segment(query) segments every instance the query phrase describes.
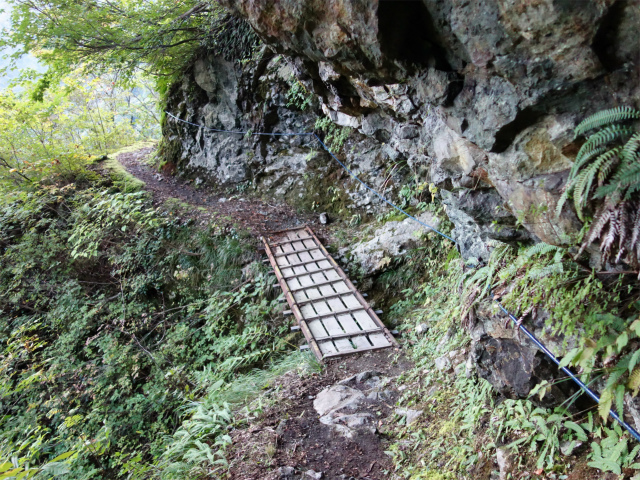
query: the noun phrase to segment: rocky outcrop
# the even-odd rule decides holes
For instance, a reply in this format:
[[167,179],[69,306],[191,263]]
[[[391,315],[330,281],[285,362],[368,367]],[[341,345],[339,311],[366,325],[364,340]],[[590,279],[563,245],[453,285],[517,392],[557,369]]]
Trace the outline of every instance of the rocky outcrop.
[[[640,44],[637,40],[637,26],[640,22],[640,0],[539,0],[519,3],[512,0],[447,1],[311,0],[221,0],[224,6],[250,23],[267,47],[246,65],[233,64],[211,55],[202,57],[169,96],[169,108],[182,119],[214,128],[290,133],[313,130],[316,118],[323,114],[335,124],[352,129],[341,152],[335,152],[369,185],[396,202],[402,184],[433,184],[438,188],[462,257],[486,261],[496,242],[542,241],[556,245],[569,244],[582,226],[568,206],[558,219],[553,213],[580,145],[572,129],[590,113],[617,105],[640,107]],[[193,174],[233,188],[253,188],[264,196],[285,198],[294,204],[352,218],[384,212],[387,206],[338,167],[309,137],[222,137],[206,129],[167,122],[164,127],[166,156]],[[471,358],[479,373],[507,397],[525,397],[537,379],[555,377],[558,373],[531,345],[500,326],[502,321],[494,312],[478,310]],[[369,275],[383,270],[391,257],[408,249],[417,226],[389,223],[352,249],[351,255]],[[545,331],[543,318],[524,320],[559,356],[565,347]],[[290,101],[292,91],[304,92],[311,107],[303,112]],[[556,403],[572,393],[556,387],[544,397]]]
[[[391,379],[381,376],[380,372],[370,371],[365,371],[343,380],[325,389],[318,394],[313,404],[314,408],[319,416],[320,422],[333,428],[336,433],[347,438],[352,438],[364,432],[372,434],[376,433],[377,417],[370,412],[384,402],[392,402],[397,393],[387,387]],[[411,415],[412,421],[417,418],[415,412],[410,410],[409,413],[403,412],[405,416]]]
[[[484,0],[477,2],[444,2],[432,0],[397,2],[370,0],[347,2],[343,0],[320,1],[224,0],[225,5],[250,23],[267,44],[279,52],[295,58],[303,79],[320,96],[323,110],[338,124],[355,127],[363,134],[385,143],[391,159],[405,161],[416,173],[452,191],[471,190],[491,204],[499,195],[502,220],[507,212],[521,221],[532,237],[560,245],[580,227],[570,212],[557,221],[551,214],[565,180],[566,172],[576,151],[571,131],[578,121],[591,112],[617,104],[639,105],[640,49],[632,25],[640,10],[638,0],[591,0],[579,3],[544,0],[523,3],[500,0]],[[525,234],[515,231],[512,220],[505,228],[491,230],[485,216],[469,216],[481,237],[520,240]],[[469,228],[469,217],[453,219],[462,237]],[[449,198],[452,210],[465,212],[458,204],[456,195]],[[469,245],[469,253],[481,254],[482,247]]]
[[[432,230],[425,226],[417,225],[413,219],[407,218],[401,221],[388,221],[380,228],[375,231],[372,238],[353,245],[346,246],[338,252],[344,260],[357,262],[363,274],[368,276],[379,273],[391,264],[392,258],[402,255],[424,237],[430,234],[435,235]],[[438,218],[429,212],[424,212],[416,218],[423,223],[437,229],[440,222]]]
[[[480,303],[475,310],[475,322],[470,331],[472,343],[468,363],[473,366],[480,377],[484,378],[499,392],[508,398],[528,398],[532,388],[544,379],[551,383],[542,398],[536,397],[531,398],[542,406],[553,406],[561,404],[577,391],[577,386],[571,382],[560,380],[567,378],[527,337],[511,325],[509,320],[497,311],[495,304],[490,299]],[[557,357],[561,357],[576,346],[575,340],[569,337],[554,335],[547,324],[548,313],[541,311],[534,317],[530,314],[524,318],[530,331]]]
[[[170,97],[170,105],[184,119],[223,129],[239,128],[279,132],[310,131],[319,110],[338,124],[355,129],[345,157],[367,182],[392,197],[408,178],[431,182],[451,193],[443,196],[464,256],[486,258],[492,241],[540,240],[563,245],[581,226],[568,210],[558,220],[552,214],[577,148],[571,132],[577,122],[595,110],[620,104],[639,106],[640,50],[634,26],[640,11],[638,0],[590,0],[578,3],[549,0],[522,3],[499,0],[473,2],[345,0],[317,1],[223,0],[225,7],[248,21],[270,49],[284,55],[276,57],[267,51],[244,68],[209,55],[199,59],[181,86]],[[336,210],[374,212],[382,207],[380,203],[341,178],[329,159],[304,139],[222,137],[194,128],[180,130],[180,145],[173,150],[184,163],[223,184],[250,182],[268,195],[283,196],[314,206],[326,192],[308,190],[319,183],[304,181],[312,177],[325,179],[322,189],[337,185],[347,192]],[[293,74],[317,98],[316,111],[304,113],[291,106],[287,97]],[[165,128],[165,138],[177,140],[176,128]],[[395,168],[387,179],[382,174]]]
[[[318,114],[312,105],[318,106],[317,99],[300,85],[294,74],[297,70],[296,62],[263,49],[261,54],[243,65],[210,55],[200,58],[179,83],[174,85],[168,97],[167,110],[180,120],[168,116],[164,122],[162,153],[164,161],[177,165],[179,172],[211,185],[241,191],[248,189],[268,199],[288,200],[292,205],[321,212],[328,211],[335,217],[349,218],[354,215],[365,215],[379,212],[382,201],[350,177],[320,146],[308,132],[313,132]],[[397,174],[385,175],[388,166],[397,156],[396,150],[382,147],[375,139],[353,132],[344,149],[349,151],[349,164],[352,170],[373,188],[392,195],[404,177]],[[225,133],[246,130],[292,134],[305,131],[305,135],[256,136]],[[295,87],[311,106],[302,111],[292,99],[292,91]]]

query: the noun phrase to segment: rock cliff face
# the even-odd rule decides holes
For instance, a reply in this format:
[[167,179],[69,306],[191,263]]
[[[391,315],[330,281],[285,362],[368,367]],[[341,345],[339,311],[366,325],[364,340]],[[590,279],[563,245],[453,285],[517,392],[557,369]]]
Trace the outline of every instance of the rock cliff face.
[[[408,175],[438,186],[463,257],[488,258],[493,239],[505,242],[531,240],[564,245],[582,226],[567,208],[559,220],[552,214],[580,144],[573,137],[574,126],[591,113],[618,105],[640,106],[640,43],[636,35],[640,19],[640,0],[480,0],[471,2],[458,0],[389,1],[367,0],[221,0],[230,11],[248,21],[265,43],[262,53],[242,67],[211,55],[200,58],[170,94],[168,108],[182,119],[219,129],[290,132],[311,131],[320,110],[335,123],[352,129],[341,155],[365,182],[394,199]],[[377,213],[385,205],[353,181],[308,137],[250,137],[217,134],[197,127],[169,122],[165,124],[165,155],[202,178],[222,185],[253,185],[260,193],[322,210],[331,208],[351,214]],[[480,372],[508,395],[527,394],[532,380],[547,368],[532,347],[494,329],[499,322],[490,315],[480,315],[474,355]],[[312,96],[310,109],[303,111],[290,104],[291,90],[299,81]],[[523,357],[522,371],[507,372],[509,355]],[[560,354],[560,343],[552,349]]]
[[[532,238],[560,245],[581,226],[570,212],[557,219],[551,215],[578,147],[571,133],[577,122],[594,111],[617,105],[639,106],[640,50],[636,29],[640,21],[639,0],[532,1],[486,0],[475,2],[448,1],[304,0],[223,0],[226,7],[249,22],[268,47],[260,59],[243,68],[211,55],[200,58],[168,104],[183,119],[222,129],[248,128],[286,132],[312,129],[315,116],[286,105],[293,74],[317,98],[318,106],[337,124],[355,128],[345,157],[375,187],[387,186],[393,196],[394,181],[384,183],[383,172],[395,165],[407,165],[415,175],[448,191],[443,196],[464,256],[487,257],[489,239],[508,241]],[[219,183],[236,184],[252,180],[264,193],[313,200],[308,178],[334,175],[333,181],[345,191],[344,207],[375,211],[377,202],[337,178],[340,174],[325,155],[309,150],[309,138],[252,138],[250,145],[240,136],[221,136],[195,128],[168,126],[165,138],[181,139],[172,152]],[[516,219],[527,229],[515,229]]]

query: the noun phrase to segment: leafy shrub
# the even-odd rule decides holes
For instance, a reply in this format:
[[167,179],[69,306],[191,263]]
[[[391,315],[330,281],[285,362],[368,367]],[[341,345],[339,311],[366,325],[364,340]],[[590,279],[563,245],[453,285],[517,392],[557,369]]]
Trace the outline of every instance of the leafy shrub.
[[[40,182],[51,183],[60,181],[89,182],[98,181],[97,176],[86,168],[96,158],[146,137],[152,137],[158,133],[153,111],[153,95],[144,92],[142,78],[125,88],[113,86],[114,74],[107,74],[98,78],[86,78],[75,73],[58,80],[55,87],[48,86],[44,91],[40,83],[24,82],[19,93],[9,90],[0,93],[0,192],[9,192],[16,188],[34,188]],[[31,89],[38,98],[35,102],[30,95]]]
[[290,79],[291,85],[287,93],[287,107],[293,106],[301,111],[305,111],[313,104],[313,93],[308,92],[302,83],[292,74]]

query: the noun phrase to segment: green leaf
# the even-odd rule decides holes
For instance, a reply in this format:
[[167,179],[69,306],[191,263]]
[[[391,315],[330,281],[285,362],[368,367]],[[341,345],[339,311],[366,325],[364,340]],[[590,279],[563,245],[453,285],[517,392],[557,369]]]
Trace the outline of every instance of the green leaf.
[[596,461],[588,462],[587,465],[601,470],[605,472],[611,472],[615,473],[619,475],[621,474],[621,467],[616,463],[612,461],[605,459],[600,459]]
[[598,412],[600,416],[606,424],[609,415],[613,399],[612,389],[608,388],[603,391],[601,395],[600,400],[598,407]]
[[630,374],[637,364],[639,359],[640,359],[640,349],[638,349],[632,356],[629,362],[628,368],[629,372]]
[[581,426],[574,422],[570,421],[565,421],[564,424],[565,427],[575,432],[577,438],[581,441],[587,441],[588,437],[585,431]]
[[623,417],[624,413],[624,402],[625,386],[623,385],[618,385],[616,388],[616,408],[617,412],[620,417]]
[[627,331],[623,331],[618,337],[616,340],[616,344],[618,348],[618,352],[621,352],[623,348],[627,346],[629,339]]
[[565,355],[560,362],[559,367],[560,368],[566,367],[570,365],[574,358],[581,352],[581,348],[574,348]]
[[56,457],[52,460],[49,462],[51,463],[60,461],[65,459],[68,458],[76,453],[76,451],[68,451],[70,452],[66,452]]
[[8,479],[14,477],[19,478],[21,478],[17,476],[22,472],[24,473],[22,468],[15,468],[0,475],[0,480]]

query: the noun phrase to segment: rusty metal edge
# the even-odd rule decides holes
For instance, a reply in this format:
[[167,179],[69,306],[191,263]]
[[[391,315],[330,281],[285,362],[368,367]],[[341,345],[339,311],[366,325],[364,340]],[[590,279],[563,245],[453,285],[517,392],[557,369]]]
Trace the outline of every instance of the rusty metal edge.
[[308,236],[310,237],[305,237],[297,239],[284,241],[280,241],[271,243],[271,246],[274,247],[285,245],[300,241],[309,240],[313,240],[313,237]]
[[308,344],[320,363],[323,359],[323,355],[316,342],[308,326],[301,313],[293,295],[288,286],[285,279],[280,270],[267,239],[263,235],[262,240],[265,246],[265,250],[287,301],[303,333]]
[[[353,290],[354,294],[362,305],[366,306],[365,309],[374,322],[380,327],[392,346],[399,348],[399,345],[393,336],[383,323],[369,304],[349,279],[341,268],[325,248],[312,230],[308,226],[304,228],[315,240],[329,261],[332,266],[334,266],[338,274],[345,282],[349,288]],[[380,347],[384,349],[389,347]],[[352,352],[357,354],[357,351]],[[363,352],[365,349],[361,349]]]
[[308,223],[307,223],[294,227],[293,227],[285,229],[273,231],[269,231],[264,234],[265,236],[269,236],[292,231],[301,230],[308,228]]
[[355,349],[352,351],[343,352],[339,352],[331,354],[326,354],[323,359],[335,358],[348,355],[355,354],[368,351],[385,349],[391,346],[372,346],[370,347]]

